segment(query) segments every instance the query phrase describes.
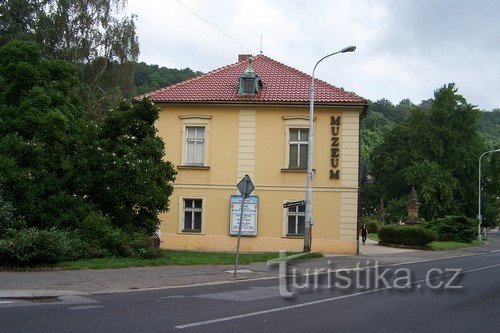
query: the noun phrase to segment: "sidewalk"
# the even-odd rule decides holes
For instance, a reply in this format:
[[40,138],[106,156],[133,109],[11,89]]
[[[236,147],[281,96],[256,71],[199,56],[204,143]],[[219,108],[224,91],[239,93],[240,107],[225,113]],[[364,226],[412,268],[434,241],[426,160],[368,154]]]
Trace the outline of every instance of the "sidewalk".
[[[246,265],[240,265],[237,279],[233,278],[232,265],[167,266],[157,267],[146,267],[119,269],[91,270],[56,270],[25,272],[13,271],[0,272],[0,299],[11,298],[52,297],[70,295],[82,295],[180,287],[196,285],[229,283],[249,279],[272,279],[278,277],[277,267],[268,267],[266,262]],[[361,256],[345,255],[326,255],[322,258],[293,261],[290,266],[304,271],[320,268],[333,270],[343,268],[354,268],[361,263],[372,262],[381,265],[387,265],[464,255],[474,253],[484,253],[500,249],[500,237],[491,237],[488,243],[481,246],[449,251],[424,251],[389,248],[378,245],[375,241],[370,240],[364,245],[360,244]]]

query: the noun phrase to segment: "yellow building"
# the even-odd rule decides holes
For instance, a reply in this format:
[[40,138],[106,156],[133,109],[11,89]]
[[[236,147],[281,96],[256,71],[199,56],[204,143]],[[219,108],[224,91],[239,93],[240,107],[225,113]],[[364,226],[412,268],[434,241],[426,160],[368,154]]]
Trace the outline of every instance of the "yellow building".
[[[165,143],[166,159],[176,165],[177,173],[169,211],[161,215],[160,237],[164,248],[202,250],[235,251],[237,238],[234,234],[238,224],[241,198],[236,185],[247,173],[256,187],[247,203],[244,218],[241,251],[262,252],[283,250],[301,251],[304,244],[304,206],[284,208],[284,203],[305,200],[310,76],[263,55],[240,55],[236,63],[145,95],[161,108],[157,129]],[[314,172],[312,204],[315,221],[312,231],[311,250],[327,253],[355,253],[357,245],[359,134],[360,117],[367,105],[363,98],[316,79],[315,83],[314,156]]]

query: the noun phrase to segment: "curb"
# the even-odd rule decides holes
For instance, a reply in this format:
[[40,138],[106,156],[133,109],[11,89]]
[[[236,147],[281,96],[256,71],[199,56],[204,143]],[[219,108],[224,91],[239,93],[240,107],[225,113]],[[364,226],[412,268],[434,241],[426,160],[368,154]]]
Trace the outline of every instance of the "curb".
[[86,296],[90,295],[89,293],[80,291],[68,290],[60,290],[44,289],[39,290],[0,290],[0,299],[25,299],[48,298],[64,296]]

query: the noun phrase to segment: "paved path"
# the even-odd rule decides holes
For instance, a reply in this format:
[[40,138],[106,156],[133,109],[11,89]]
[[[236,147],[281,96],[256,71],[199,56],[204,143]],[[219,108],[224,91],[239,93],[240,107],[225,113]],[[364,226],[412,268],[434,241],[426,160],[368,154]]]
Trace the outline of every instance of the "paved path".
[[[0,271],[0,299],[38,297],[70,296],[143,290],[148,289],[159,289],[198,285],[232,283],[244,280],[261,279],[274,279],[279,276],[278,265],[270,267],[265,262],[239,266],[244,272],[238,273],[236,280],[231,272],[233,265],[170,266],[93,270],[88,269],[76,270],[52,270],[27,272],[23,271]],[[289,263],[289,267],[296,268],[302,271],[320,269],[345,269],[376,262],[381,265],[425,261],[441,258],[500,251],[500,236],[490,236],[486,245],[450,251],[423,251],[392,248],[380,246],[374,241],[370,240],[364,245],[360,244],[361,256],[344,255],[332,255],[321,258],[294,261]]]

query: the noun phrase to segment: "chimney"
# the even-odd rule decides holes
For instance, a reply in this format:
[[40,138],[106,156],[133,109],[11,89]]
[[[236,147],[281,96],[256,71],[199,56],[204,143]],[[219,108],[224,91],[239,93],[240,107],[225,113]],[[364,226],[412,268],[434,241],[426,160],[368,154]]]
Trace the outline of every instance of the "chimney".
[[238,62],[246,61],[249,57],[253,57],[252,56],[251,54],[239,54],[238,57]]

